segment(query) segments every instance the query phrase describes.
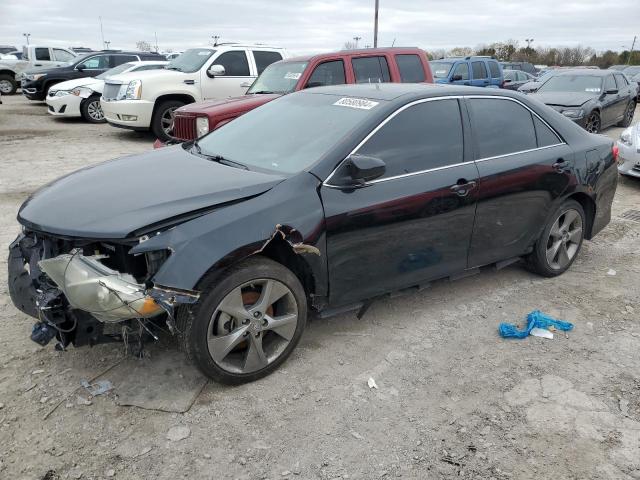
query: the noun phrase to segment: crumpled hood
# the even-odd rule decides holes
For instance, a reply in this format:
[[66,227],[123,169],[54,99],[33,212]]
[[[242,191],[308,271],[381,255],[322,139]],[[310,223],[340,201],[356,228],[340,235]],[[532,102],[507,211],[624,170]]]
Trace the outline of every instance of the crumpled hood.
[[[52,86],[50,90],[55,91],[64,90],[69,91],[77,87],[85,86],[91,88],[95,90],[95,84],[104,84],[104,80],[98,80],[92,77],[84,77],[57,83],[53,86]],[[102,91],[102,88],[99,90]]]
[[33,194],[22,206],[18,214],[18,220],[29,229],[65,236],[101,239],[125,238],[135,231],[200,210],[258,195],[267,191],[283,180],[282,176],[249,171],[220,164],[189,153],[180,146],[174,146],[139,155],[125,157],[109,161],[74,172],[51,183]]
[[531,94],[531,96],[548,105],[553,105],[571,107],[578,107],[593,99],[597,96],[592,93],[584,92],[539,92]]

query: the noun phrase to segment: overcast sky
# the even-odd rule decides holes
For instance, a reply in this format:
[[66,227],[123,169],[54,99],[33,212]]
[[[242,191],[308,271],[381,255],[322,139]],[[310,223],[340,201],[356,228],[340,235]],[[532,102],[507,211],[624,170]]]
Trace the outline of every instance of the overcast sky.
[[[0,0],[0,44],[23,45],[23,32],[31,32],[31,43],[100,48],[102,43],[98,16],[102,16],[104,39],[111,42],[110,48],[133,49],[139,39],[155,44],[154,32],[157,31],[159,50],[180,50],[209,43],[212,35],[219,35],[222,41],[257,42],[283,46],[293,53],[338,50],[355,36],[361,37],[360,46],[373,43],[373,0],[218,0],[206,2],[199,0],[152,1],[148,0],[104,0],[100,2],[73,0]],[[418,46],[427,50],[460,46],[475,46],[513,38],[525,45],[524,38],[534,38],[533,46],[578,45],[591,46],[597,50],[629,48],[634,36],[640,34],[640,0],[618,0],[611,2],[592,0],[381,0],[379,45]]]

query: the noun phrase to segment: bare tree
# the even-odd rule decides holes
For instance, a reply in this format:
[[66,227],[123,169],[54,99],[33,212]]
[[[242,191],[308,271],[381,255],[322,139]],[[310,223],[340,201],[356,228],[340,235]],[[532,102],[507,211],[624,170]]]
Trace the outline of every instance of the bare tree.
[[149,52],[151,51],[151,46],[147,41],[141,40],[136,42],[136,46],[138,51]]

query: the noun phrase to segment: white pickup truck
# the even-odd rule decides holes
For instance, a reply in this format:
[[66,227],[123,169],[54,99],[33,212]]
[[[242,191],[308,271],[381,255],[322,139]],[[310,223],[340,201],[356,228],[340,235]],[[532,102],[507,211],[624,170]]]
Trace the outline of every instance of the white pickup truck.
[[102,110],[107,121],[113,126],[135,130],[151,130],[160,140],[167,141],[171,139],[174,113],[176,109],[186,104],[198,101],[222,99],[243,95],[260,73],[270,64],[288,57],[286,52],[283,48],[260,45],[221,44],[211,47],[190,49],[171,61],[164,70],[128,73],[111,77],[106,80],[101,101]]
[[5,95],[15,93],[19,84],[19,77],[23,71],[36,67],[54,67],[61,66],[71,61],[77,56],[76,53],[69,49],[57,47],[34,45],[23,46],[23,53],[21,59],[11,58],[0,58],[0,92]]

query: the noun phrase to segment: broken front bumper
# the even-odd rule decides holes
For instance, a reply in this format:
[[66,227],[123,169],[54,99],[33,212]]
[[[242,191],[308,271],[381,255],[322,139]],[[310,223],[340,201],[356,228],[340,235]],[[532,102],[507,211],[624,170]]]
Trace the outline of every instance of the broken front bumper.
[[122,273],[108,267],[100,261],[108,255],[85,256],[81,249],[74,249],[67,253],[59,253],[54,242],[36,235],[21,235],[11,244],[8,264],[9,272],[9,292],[14,305],[25,313],[39,319],[32,333],[32,339],[43,346],[56,336],[64,347],[71,343],[76,346],[122,340],[122,332],[117,330],[110,334],[104,334],[104,325],[150,319],[164,315],[168,317],[167,322],[171,331],[173,326],[173,310],[178,303],[194,303],[198,298],[197,294],[167,290],[137,282],[131,274]]

